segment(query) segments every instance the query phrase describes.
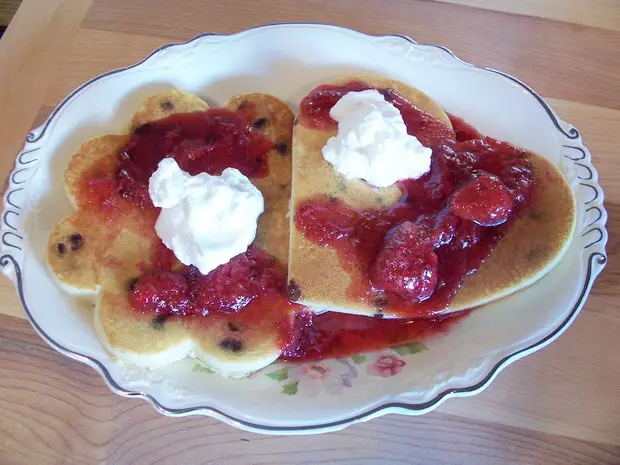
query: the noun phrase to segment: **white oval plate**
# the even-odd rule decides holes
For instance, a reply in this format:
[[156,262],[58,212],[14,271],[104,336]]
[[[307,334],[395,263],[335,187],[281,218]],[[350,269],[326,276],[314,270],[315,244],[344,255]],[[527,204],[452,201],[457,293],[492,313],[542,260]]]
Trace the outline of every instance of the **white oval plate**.
[[[421,45],[404,36],[370,36],[338,27],[309,24],[284,24],[257,28],[229,36],[205,34],[183,44],[165,45],[139,64],[96,77],[73,92],[53,112],[45,124],[29,134],[17,159],[4,200],[1,254],[2,270],[15,282],[24,307],[35,329],[57,351],[96,368],[116,394],[147,399],[160,412],[169,415],[206,414],[248,431],[278,433],[303,433],[332,431],[388,413],[417,414],[428,412],[450,397],[471,395],[482,390],[510,363],[545,346],[559,336],[576,317],[594,281],[605,265],[606,213],[596,171],[576,129],[560,119],[539,95],[515,78],[494,70],[478,68],[460,60],[441,46]],[[542,154],[560,167],[573,187],[578,207],[578,225],[567,255],[550,274],[530,288],[473,312],[446,335],[425,342],[346,359],[294,366],[273,365],[245,380],[231,380],[203,371],[187,359],[160,371],[150,372],[115,362],[98,344],[92,325],[92,312],[61,292],[53,283],[45,268],[43,255],[50,230],[71,209],[60,180],[71,155],[88,137],[120,131],[142,98],[155,91],[174,86],[197,94],[214,104],[222,104],[232,95],[258,91],[276,95],[294,107],[311,88],[333,78],[361,72],[381,73],[409,83],[430,95],[448,111],[466,119],[482,132]]]

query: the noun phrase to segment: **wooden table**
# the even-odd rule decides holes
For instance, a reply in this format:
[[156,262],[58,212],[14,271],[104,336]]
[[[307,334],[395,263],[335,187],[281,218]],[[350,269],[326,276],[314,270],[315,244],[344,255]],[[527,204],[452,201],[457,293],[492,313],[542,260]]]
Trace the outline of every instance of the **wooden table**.
[[29,128],[41,123],[56,104],[73,88],[98,73],[134,63],[165,42],[185,40],[204,31],[228,33],[264,23],[287,21],[331,22],[371,33],[403,33],[423,42],[445,44],[466,61],[501,69],[520,77],[544,95],[564,119],[578,126],[594,156],[605,190],[610,221],[609,263],[576,323],[552,346],[509,367],[483,394],[464,400],[449,400],[435,412],[422,417],[389,416],[331,434],[308,437],[271,437],[241,432],[206,417],[172,419],[158,415],[145,401],[125,399],[111,394],[94,370],[55,353],[40,339],[25,320],[11,284],[2,278],[0,287],[0,463],[312,463],[317,462],[368,463],[540,463],[549,464],[620,463],[620,251],[620,169],[618,139],[620,132],[620,0],[450,0],[444,1],[378,0],[225,0],[25,0],[0,44],[0,176],[7,174]]

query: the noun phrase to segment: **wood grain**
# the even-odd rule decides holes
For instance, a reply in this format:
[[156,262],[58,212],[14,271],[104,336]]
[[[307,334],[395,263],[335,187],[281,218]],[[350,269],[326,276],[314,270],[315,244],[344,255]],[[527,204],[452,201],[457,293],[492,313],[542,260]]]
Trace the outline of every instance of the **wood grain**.
[[275,463],[395,463],[425,464],[448,463],[475,464],[497,463],[594,464],[615,464],[620,462],[620,447],[570,439],[553,434],[539,433],[520,428],[504,427],[499,434],[497,428],[484,422],[435,413],[420,417],[389,416],[328,435],[300,437],[272,437],[240,432],[211,419],[198,417],[172,419],[159,415],[143,401],[118,397],[110,393],[94,370],[65,358],[48,348],[23,321],[0,316],[0,350],[3,355],[0,367],[0,451],[1,463],[114,463],[131,464],[154,463],[234,463],[238,464]]
[[615,369],[620,363],[620,353],[617,349],[617,312],[600,310],[614,304],[603,298],[595,296],[589,299],[587,307],[570,328],[555,342],[532,357],[515,363],[500,374],[497,380],[480,397],[473,397],[465,402],[447,402],[441,411],[472,418],[491,420],[497,423],[543,431],[553,431],[557,434],[620,445],[620,398],[619,394],[620,373]]
[[406,34],[423,43],[440,43],[448,47],[463,59],[479,65],[495,67],[521,78],[546,96],[613,108],[620,109],[620,81],[616,78],[620,65],[620,32],[587,27],[580,27],[570,24],[454,5],[416,0],[392,0],[388,2],[365,0],[333,2],[325,0],[306,0],[302,8],[298,3],[285,0],[272,0],[268,9],[261,0],[231,0],[211,5],[209,13],[220,20],[207,25],[203,19],[203,5],[191,0],[151,0],[147,12],[140,2],[121,0],[96,0],[85,19],[84,26],[88,28],[184,40],[203,32],[228,33],[266,23],[289,21],[329,22],[375,34],[397,33]]
[[131,65],[139,62],[160,46],[170,42],[169,38],[84,29],[79,29],[76,34],[73,44],[68,48],[59,68],[59,75],[50,85],[43,99],[43,105],[54,107],[72,90],[93,77],[109,70]]
[[[519,0],[393,0],[384,3],[371,0],[238,0],[203,2],[184,0],[80,0],[26,0],[0,43],[0,125],[4,137],[0,153],[0,176],[6,176],[29,128],[41,124],[56,104],[75,87],[101,72],[135,63],[163,43],[187,39],[205,30],[228,33],[263,23],[282,21],[311,21],[336,23],[374,34],[405,33],[421,41],[445,44],[466,60],[518,75],[547,98],[561,117],[578,127],[593,155],[605,192],[609,219],[608,267],[598,280],[581,316],[555,344],[507,368],[486,391],[467,400],[448,400],[434,413],[420,417],[389,416],[327,435],[286,438],[243,433],[209,418],[193,417],[172,419],[158,415],[146,402],[121,398],[111,393],[95,371],[50,350],[23,319],[0,315],[0,464],[161,463],[383,463],[445,463],[620,464],[620,387],[620,317],[620,168],[616,138],[620,131],[620,25],[617,0]],[[24,316],[10,282],[0,278],[0,314]]]
[[523,15],[545,18],[583,25],[611,29],[620,31],[620,3],[616,0],[591,0],[587,2],[580,0],[521,0],[517,1],[511,0],[435,0],[443,2]]
[[[0,62],[3,70],[0,74],[0,127],[5,134],[19,135],[19,137],[9,137],[4,140],[0,152],[0,172],[7,173],[14,163],[15,155],[21,148],[24,135],[29,128],[40,106],[49,85],[58,70],[57,64],[62,58],[90,4],[90,0],[47,0],[41,3],[34,0],[25,0],[15,16],[0,43]],[[12,31],[21,31],[18,35]]]
[[0,301],[2,305],[0,309],[1,314],[22,318],[26,318],[26,315],[23,309],[16,293],[15,286],[3,274],[0,278]]

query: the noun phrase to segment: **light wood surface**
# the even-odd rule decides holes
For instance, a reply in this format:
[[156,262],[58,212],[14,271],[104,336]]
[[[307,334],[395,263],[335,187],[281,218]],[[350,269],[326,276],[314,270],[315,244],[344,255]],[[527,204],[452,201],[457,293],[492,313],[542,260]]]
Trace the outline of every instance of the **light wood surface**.
[[489,0],[438,0],[443,2],[504,12],[535,17],[547,18],[581,25],[620,30],[620,3],[616,0],[591,0],[587,1],[581,0]]
[[0,464],[49,463],[460,463],[620,464],[620,237],[620,165],[617,139],[620,132],[620,3],[616,0],[500,0],[391,1],[361,0],[238,0],[201,2],[183,0],[25,0],[0,43],[0,126],[4,138],[0,150],[0,175],[6,177],[29,129],[39,124],[68,92],[90,77],[110,69],[135,63],[163,43],[185,40],[203,31],[232,32],[260,24],[287,21],[331,22],[371,33],[403,33],[421,42],[443,43],[465,60],[515,74],[542,93],[563,118],[578,126],[593,154],[604,186],[609,217],[609,262],[579,318],[555,344],[507,368],[488,389],[473,398],[448,400],[435,412],[418,418],[391,416],[322,436],[283,438],[244,433],[207,418],[164,418],[142,401],[126,399],[111,394],[95,371],[51,351],[26,322],[12,286],[5,278],[0,280],[0,371]]

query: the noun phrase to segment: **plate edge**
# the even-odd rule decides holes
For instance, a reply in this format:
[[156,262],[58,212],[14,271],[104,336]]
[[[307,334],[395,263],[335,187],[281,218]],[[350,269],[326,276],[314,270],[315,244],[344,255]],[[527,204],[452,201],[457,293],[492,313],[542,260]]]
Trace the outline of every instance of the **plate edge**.
[[[513,362],[545,346],[554,340],[570,325],[581,309],[596,277],[602,270],[607,260],[605,249],[607,234],[605,227],[607,215],[603,205],[603,193],[598,184],[598,176],[591,162],[589,153],[583,145],[578,130],[560,119],[540,95],[517,78],[492,68],[478,67],[459,58],[445,46],[431,44],[419,44],[408,36],[395,34],[381,35],[370,35],[333,25],[303,23],[283,23],[260,26],[230,35],[211,33],[200,34],[185,42],[174,42],[163,45],[136,64],[103,73],[89,80],[70,93],[52,112],[44,124],[27,135],[24,148],[18,155],[15,166],[9,175],[9,185],[4,196],[4,206],[1,229],[2,237],[0,264],[3,270],[15,283],[22,304],[33,327],[48,344],[65,355],[94,367],[102,376],[112,391],[124,396],[143,398],[153,405],[160,413],[176,416],[198,413],[210,415],[234,426],[256,432],[271,433],[309,433],[341,429],[351,424],[396,411],[400,413],[419,414],[427,412],[435,408],[448,398],[472,395],[485,389],[500,371]],[[33,154],[42,147],[35,147],[43,138],[51,122],[63,106],[85,88],[102,78],[138,67],[162,51],[171,47],[187,45],[207,36],[217,36],[225,39],[235,37],[255,29],[299,25],[334,28],[374,38],[398,37],[414,45],[433,47],[441,50],[463,64],[500,75],[523,87],[541,104],[558,130],[571,144],[561,144],[566,148],[574,149],[579,155],[565,157],[586,167],[590,173],[589,178],[579,181],[581,185],[589,186],[594,192],[594,197],[585,204],[595,203],[585,210],[597,209],[599,217],[588,225],[595,226],[583,235],[599,232],[599,238],[585,245],[584,250],[599,244],[598,251],[589,254],[586,276],[581,294],[565,320],[549,334],[537,342],[500,360],[479,383],[466,387],[446,389],[429,401],[418,404],[399,402],[385,403],[352,417],[327,423],[307,426],[281,426],[259,425],[232,417],[213,407],[201,406],[182,409],[173,409],[164,406],[148,393],[128,390],[119,385],[102,363],[91,357],[69,350],[49,337],[33,318],[28,308],[23,291],[23,278],[20,264],[24,255],[21,246],[12,243],[6,238],[15,236],[23,241],[16,226],[8,220],[9,216],[19,217],[21,207],[12,200],[11,196],[25,187],[17,187],[27,181],[14,182],[19,173],[36,167],[36,158],[22,158]],[[13,264],[12,271],[7,268],[8,264]]]

